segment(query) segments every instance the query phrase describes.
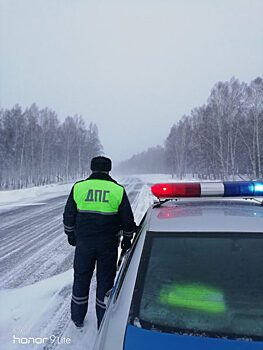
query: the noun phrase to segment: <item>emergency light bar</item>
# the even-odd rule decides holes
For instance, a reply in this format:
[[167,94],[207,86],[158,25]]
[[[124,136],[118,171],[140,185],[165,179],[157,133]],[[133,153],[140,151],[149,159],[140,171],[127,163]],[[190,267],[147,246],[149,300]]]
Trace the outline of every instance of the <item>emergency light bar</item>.
[[162,183],[154,184],[151,188],[152,194],[158,198],[167,198],[190,197],[207,197],[211,196],[232,197],[244,197],[263,196],[263,182],[206,182],[202,183]]

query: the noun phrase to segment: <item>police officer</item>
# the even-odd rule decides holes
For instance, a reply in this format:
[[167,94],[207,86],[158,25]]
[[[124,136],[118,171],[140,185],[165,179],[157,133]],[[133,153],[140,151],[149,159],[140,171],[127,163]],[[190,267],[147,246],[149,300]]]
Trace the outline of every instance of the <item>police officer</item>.
[[71,191],[66,204],[63,216],[64,230],[67,235],[69,244],[76,246],[74,261],[74,279],[71,306],[71,317],[77,328],[83,327],[83,322],[87,312],[90,283],[96,264],[97,291],[96,289],[96,309],[98,329],[106,308],[104,301],[105,294],[113,287],[116,270],[119,239],[118,234],[121,229],[123,230],[123,237],[121,245],[122,249],[122,253],[126,251],[130,248],[133,235],[136,229],[136,226],[131,208],[125,189],[109,176],[109,172],[111,169],[111,159],[102,156],[94,157],[91,161],[91,166],[92,174],[85,180],[75,183]]

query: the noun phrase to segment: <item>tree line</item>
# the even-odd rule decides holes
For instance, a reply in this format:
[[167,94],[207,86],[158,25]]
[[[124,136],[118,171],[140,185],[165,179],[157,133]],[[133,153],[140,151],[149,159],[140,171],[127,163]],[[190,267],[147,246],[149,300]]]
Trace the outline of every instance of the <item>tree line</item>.
[[17,105],[10,109],[0,109],[0,189],[12,189],[25,187],[31,185],[37,186],[59,181],[66,181],[86,176],[89,171],[89,164],[92,157],[101,153],[103,148],[98,137],[98,130],[97,125],[91,122],[87,128],[81,115],[67,116],[63,123],[60,122],[56,113],[48,108],[40,109],[35,103],[30,106],[23,111],[21,107]]
[[263,80],[260,76],[247,84],[233,77],[229,81],[216,83],[211,92],[206,104],[191,111],[190,115],[185,115],[176,123],[172,126],[163,147],[165,162],[160,162],[160,147],[149,162],[147,152],[137,155],[120,165],[123,170],[137,162],[137,167],[141,166],[141,172],[151,172],[154,157],[156,164],[160,164],[159,172],[168,173],[182,179],[187,173],[202,179],[223,179],[239,177],[241,179],[245,178],[256,179],[262,178],[263,165]]

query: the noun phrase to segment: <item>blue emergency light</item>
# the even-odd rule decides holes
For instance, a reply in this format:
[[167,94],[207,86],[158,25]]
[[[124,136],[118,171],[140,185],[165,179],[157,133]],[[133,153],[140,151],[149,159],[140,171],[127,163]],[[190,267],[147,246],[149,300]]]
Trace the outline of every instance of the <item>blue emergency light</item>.
[[254,196],[259,195],[257,196],[263,195],[263,188],[262,184],[258,183],[250,182],[236,182],[238,183],[232,182],[224,182],[224,187],[225,191],[224,196],[228,197],[229,196]]

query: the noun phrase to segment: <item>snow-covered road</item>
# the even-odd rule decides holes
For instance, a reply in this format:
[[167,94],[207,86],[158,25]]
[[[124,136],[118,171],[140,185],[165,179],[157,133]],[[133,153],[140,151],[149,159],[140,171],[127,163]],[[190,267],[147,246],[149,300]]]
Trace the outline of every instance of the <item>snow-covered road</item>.
[[[0,307],[1,311],[0,326],[0,348],[4,345],[3,349],[18,349],[27,343],[26,349],[91,349],[96,333],[96,324],[94,302],[96,283],[94,276],[91,287],[89,305],[89,312],[86,318],[87,322],[81,335],[77,332],[70,321],[70,299],[73,275],[72,269],[74,248],[69,246],[63,232],[62,215],[68,191],[52,198],[37,196],[28,202],[9,203],[5,210],[0,213]],[[130,177],[119,180],[125,187],[135,215],[137,224],[152,201],[148,183],[136,177]],[[33,344],[38,337],[40,344]],[[70,344],[66,343],[66,338],[70,338]]]
[[59,196],[39,205],[16,208],[0,214],[1,226],[0,235],[1,239],[0,254],[0,288],[11,288],[24,286],[38,281],[68,270],[72,265],[73,249],[68,245],[64,235],[61,223],[62,213],[67,196]]

